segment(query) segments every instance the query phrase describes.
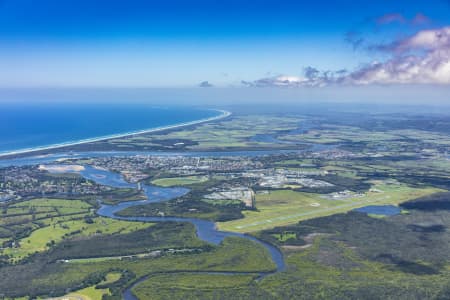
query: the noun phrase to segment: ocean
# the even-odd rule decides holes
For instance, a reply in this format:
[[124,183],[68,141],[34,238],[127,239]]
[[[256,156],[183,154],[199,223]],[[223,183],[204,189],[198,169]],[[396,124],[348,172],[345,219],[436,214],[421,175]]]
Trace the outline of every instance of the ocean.
[[214,117],[220,115],[219,111],[186,107],[159,107],[143,104],[121,104],[117,103],[111,104],[90,104],[86,103],[78,104],[35,103],[27,104],[22,102],[17,104],[7,103],[0,103],[0,154],[10,152],[51,146],[59,144],[72,143],[86,140],[123,134],[195,121]]

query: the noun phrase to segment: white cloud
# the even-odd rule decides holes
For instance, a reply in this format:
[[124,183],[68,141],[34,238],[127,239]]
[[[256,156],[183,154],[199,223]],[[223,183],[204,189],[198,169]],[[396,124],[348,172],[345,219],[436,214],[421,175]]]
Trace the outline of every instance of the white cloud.
[[395,49],[393,50],[402,51],[409,51],[413,49],[420,49],[433,50],[447,48],[447,50],[450,46],[450,26],[438,29],[430,30],[424,30],[420,31],[411,37],[403,40],[398,41]]
[[305,68],[305,77],[287,76],[280,76],[260,79],[255,81],[243,83],[249,86],[286,86],[290,87],[305,86],[352,85],[385,84],[446,84],[450,85],[450,26],[432,30],[422,30],[410,37],[398,40],[388,45],[380,45],[372,49],[390,53],[391,57],[383,62],[375,62],[367,64],[352,72],[348,73],[344,71],[333,72],[329,71],[321,72],[311,67]]
[[303,83],[308,82],[308,79],[302,77],[281,75],[281,76],[268,77],[249,82],[250,81],[242,81],[242,84],[249,86],[261,87],[265,87],[269,86],[274,87],[284,87],[297,86],[301,86]]
[[433,30],[423,30],[408,38],[397,41],[387,46],[381,46],[380,49],[391,52],[393,57],[382,63],[375,63],[361,68],[341,79],[344,82],[358,84],[369,84],[373,83],[388,84],[392,83],[415,84],[450,84],[450,26]]

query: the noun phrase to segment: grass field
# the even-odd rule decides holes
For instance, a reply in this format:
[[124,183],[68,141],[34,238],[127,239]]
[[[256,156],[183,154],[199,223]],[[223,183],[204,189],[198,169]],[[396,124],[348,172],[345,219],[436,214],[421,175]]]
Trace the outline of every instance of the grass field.
[[94,285],[91,287],[85,288],[81,290],[74,292],[62,297],[55,299],[62,300],[101,300],[104,295],[110,295],[109,289],[96,289]]
[[98,217],[93,219],[93,224],[88,224],[83,220],[74,220],[62,221],[58,218],[54,218],[48,226],[33,231],[29,237],[24,238],[19,241],[20,246],[17,248],[8,248],[4,250],[4,254],[10,255],[12,260],[18,261],[36,252],[41,252],[47,250],[51,241],[58,243],[66,237],[76,237],[87,236],[95,234],[103,234],[126,233],[145,228],[146,228],[154,224],[150,223],[144,223],[115,220],[107,218]]
[[206,182],[208,180],[208,176],[188,176],[184,177],[162,178],[154,180],[151,183],[155,185],[164,187],[181,186],[189,185]]
[[[47,250],[51,245],[59,242],[66,238],[70,238],[100,234],[126,233],[149,227],[151,223],[130,222],[98,217],[94,217],[91,212],[92,206],[85,202],[78,200],[50,199],[43,198],[21,202],[8,209],[6,217],[1,219],[1,223],[8,224],[7,222],[15,222],[19,223],[27,220],[33,225],[31,234],[18,240],[16,247],[3,249],[2,254],[10,255],[10,260],[16,262],[21,260],[31,254]],[[89,215],[92,222],[86,222],[85,217]],[[39,225],[34,224],[33,221],[39,223]],[[13,216],[18,213],[20,216]]]
[[284,225],[294,224],[302,220],[325,216],[347,211],[364,206],[376,204],[397,204],[412,199],[431,194],[440,190],[433,188],[412,188],[405,185],[390,185],[379,182],[373,186],[379,192],[370,191],[361,196],[357,196],[339,200],[331,200],[317,194],[298,192],[290,190],[285,190],[273,191],[267,194],[256,194],[256,203],[257,211],[243,211],[245,218],[231,221],[218,223],[219,228],[223,230],[241,232],[252,232]]
[[[191,147],[193,149],[212,149],[224,147],[228,148],[239,147],[245,147],[259,145],[259,146],[270,145],[269,143],[248,142],[249,138],[257,134],[266,134],[274,133],[278,131],[292,130],[297,128],[300,121],[298,118],[286,117],[267,116],[263,117],[255,115],[247,116],[236,116],[220,122],[203,124],[191,130],[187,129],[169,133],[165,138],[185,138],[187,135],[191,139],[198,142],[198,145]],[[280,145],[272,144],[275,147]]]
[[77,200],[55,199],[42,198],[38,199],[35,199],[22,202],[19,203],[13,206],[18,207],[41,207],[66,208],[85,209],[90,207],[92,206],[83,201]]
[[[99,289],[95,286],[91,286],[86,288],[73,292],[62,297],[52,298],[52,300],[101,300],[104,295],[110,295],[109,289]],[[120,273],[115,273],[114,272],[106,274],[106,279],[98,284],[106,284],[114,282],[120,279],[121,275]]]
[[324,143],[337,143],[347,141],[357,142],[366,141],[393,141],[402,137],[393,132],[386,132],[368,131],[357,127],[333,125],[326,124],[320,129],[309,130],[307,133],[299,134],[291,134],[279,137],[283,140],[294,141],[300,140],[305,142]]
[[302,119],[295,117],[283,116],[285,117],[273,116],[248,115],[244,116],[236,116],[215,122],[200,124],[193,127],[179,128],[178,130],[170,131],[164,134],[150,134],[127,137],[100,142],[96,144],[107,144],[118,148],[131,149],[135,147],[151,147],[164,145],[172,147],[174,141],[183,141],[187,138],[194,143],[185,148],[195,150],[202,150],[263,147],[266,148],[284,148],[287,146],[276,143],[251,141],[250,138],[259,134],[272,134],[297,129]]

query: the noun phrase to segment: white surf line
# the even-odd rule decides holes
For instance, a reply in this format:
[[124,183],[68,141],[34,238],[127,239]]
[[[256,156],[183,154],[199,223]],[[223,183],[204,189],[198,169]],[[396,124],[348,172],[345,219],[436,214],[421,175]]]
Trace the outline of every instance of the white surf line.
[[0,158],[6,156],[29,153],[34,152],[46,150],[51,150],[59,148],[101,141],[118,138],[128,137],[130,136],[144,134],[173,129],[175,129],[187,126],[194,125],[221,119],[229,116],[233,113],[225,110],[221,110],[213,109],[216,111],[221,112],[221,114],[217,116],[197,120],[188,122],[165,126],[160,127],[156,127],[148,129],[111,135],[85,139],[77,141],[61,143],[38,147],[22,149],[6,152],[0,153]]

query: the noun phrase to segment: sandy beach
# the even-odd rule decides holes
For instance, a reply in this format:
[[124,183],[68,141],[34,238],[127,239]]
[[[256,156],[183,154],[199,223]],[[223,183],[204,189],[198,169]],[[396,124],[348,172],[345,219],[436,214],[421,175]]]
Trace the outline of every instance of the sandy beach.
[[39,165],[39,170],[43,170],[48,171],[52,173],[58,173],[75,172],[79,172],[85,170],[84,166],[78,165]]
[[38,147],[17,150],[0,153],[0,158],[7,156],[14,155],[31,153],[37,151],[50,150],[70,146],[72,146],[89,143],[131,136],[142,134],[146,134],[156,132],[167,130],[204,123],[225,118],[231,115],[231,112],[223,110],[214,110],[221,113],[219,115],[212,117],[189,122],[181,123],[165,126],[152,128],[131,132],[121,133],[112,135],[104,136],[76,141],[74,141]]

